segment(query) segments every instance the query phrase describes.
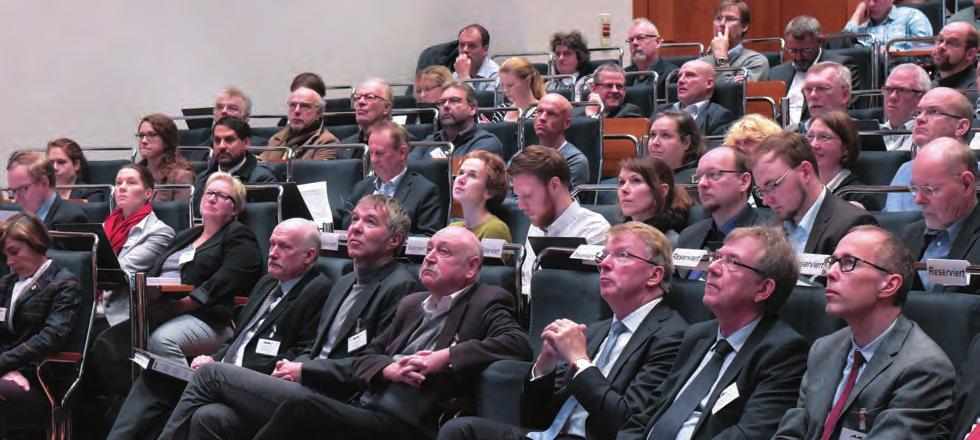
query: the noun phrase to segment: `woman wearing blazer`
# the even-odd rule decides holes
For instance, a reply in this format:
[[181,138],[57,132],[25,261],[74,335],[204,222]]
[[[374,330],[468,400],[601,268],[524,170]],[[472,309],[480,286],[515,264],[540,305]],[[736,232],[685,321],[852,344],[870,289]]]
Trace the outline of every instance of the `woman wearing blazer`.
[[248,294],[262,273],[260,253],[255,235],[245,226],[236,220],[245,203],[245,188],[237,178],[223,172],[216,172],[208,178],[200,205],[203,225],[181,232],[156,260],[149,272],[149,276],[179,278],[182,284],[192,285],[196,288],[186,296],[178,299],[165,295],[147,305],[152,322],[159,324],[151,333],[148,343],[149,351],[181,363],[186,363],[186,359],[214,352],[232,333],[231,324],[234,294]]
[[34,420],[44,417],[48,409],[48,403],[33,370],[34,364],[46,356],[63,351],[76,322],[82,294],[81,284],[76,276],[45,256],[51,242],[48,233],[41,221],[29,214],[15,214],[0,225],[0,243],[12,272],[0,279],[0,428],[9,420]]

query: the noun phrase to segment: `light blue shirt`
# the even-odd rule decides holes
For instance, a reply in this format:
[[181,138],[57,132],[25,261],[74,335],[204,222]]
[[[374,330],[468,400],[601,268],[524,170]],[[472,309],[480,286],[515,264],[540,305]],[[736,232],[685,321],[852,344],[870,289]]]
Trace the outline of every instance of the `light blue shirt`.
[[853,333],[851,339],[851,348],[846,359],[841,378],[835,392],[833,402],[836,403],[842,393],[846,383],[846,379],[850,373],[853,365],[854,355],[854,351],[860,351],[865,360],[858,372],[858,379],[874,356],[877,349],[885,337],[894,328],[897,318],[882,333],[863,348],[859,347],[857,343],[853,338]]
[[56,192],[53,192],[51,196],[41,205],[35,214],[43,223],[49,211],[53,205],[58,195]]
[[[499,65],[492,60],[488,54],[476,75],[470,77],[474,79],[492,79],[497,80],[499,73]],[[492,91],[496,89],[497,81],[487,81],[483,82],[469,83],[475,91]],[[453,77],[458,78],[457,73],[453,71]]]
[[[264,316],[260,317],[259,321],[249,328],[243,336],[243,341],[239,346],[234,359],[234,364],[238,366],[242,366],[245,350],[259,328],[267,317],[268,313]],[[301,280],[302,276],[286,281],[280,281],[279,286],[283,293],[283,295],[271,302],[267,311],[271,312],[289,293],[294,286]],[[271,332],[270,338],[274,338],[277,326],[273,325]]]
[[813,226],[816,215],[825,199],[828,189],[823,189],[818,197],[804,215],[801,219],[800,224],[796,225],[789,220],[783,222],[787,235],[787,239],[797,254],[802,254]]
[[403,178],[407,171],[407,166],[397,175],[388,182],[381,182],[380,178],[376,177],[375,180],[375,194],[382,194],[390,197],[394,197],[395,192],[400,181]]
[[[948,257],[952,244],[956,239],[965,221],[966,215],[945,230],[939,231],[928,229],[923,233],[927,236],[931,234],[936,235],[925,249],[922,257],[920,261],[925,261],[931,259],[943,259]],[[919,270],[918,273],[922,281],[926,291],[932,290],[935,284],[927,282],[928,276],[926,270]],[[973,210],[967,211],[967,215]]]
[[[872,34],[881,44],[882,49],[887,41],[898,38],[921,37],[928,37],[933,35],[933,30],[929,21],[925,14],[915,8],[894,6],[882,22],[875,24],[869,20],[856,25],[848,21],[842,32],[865,33]],[[928,45],[928,43],[918,43],[905,42],[894,44],[893,48],[899,50],[908,50],[914,47]]]

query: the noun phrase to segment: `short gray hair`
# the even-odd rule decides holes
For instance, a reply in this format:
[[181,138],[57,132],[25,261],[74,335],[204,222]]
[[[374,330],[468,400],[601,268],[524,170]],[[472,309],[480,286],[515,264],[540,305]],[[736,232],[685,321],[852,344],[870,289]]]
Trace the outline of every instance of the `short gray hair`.
[[320,233],[313,221],[298,217],[287,219],[280,223],[277,228],[281,226],[286,227],[295,227],[300,230],[301,234],[299,238],[301,244],[319,250],[322,246]]
[[647,18],[643,17],[639,17],[632,21],[632,27],[638,27],[636,26],[645,27],[649,27],[653,29],[655,33],[659,35],[659,31],[655,24]]
[[931,80],[928,73],[920,66],[912,63],[903,63],[893,68],[889,76],[893,75],[901,70],[911,70],[915,73],[916,89],[926,92],[930,90],[932,86]]
[[247,116],[251,115],[252,107],[252,102],[251,98],[247,95],[240,89],[234,86],[230,86],[221,90],[218,96],[225,95],[232,97],[238,98],[242,100],[244,104],[243,112]]
[[846,90],[851,91],[852,87],[851,80],[852,76],[849,68],[839,63],[830,61],[825,61],[813,64],[807,72],[807,75],[820,73],[821,71],[829,69],[834,69],[837,74],[837,79]]
[[819,37],[821,34],[820,22],[814,17],[806,15],[801,15],[792,19],[787,25],[784,32],[784,36],[791,36],[796,39],[803,39],[807,37]]

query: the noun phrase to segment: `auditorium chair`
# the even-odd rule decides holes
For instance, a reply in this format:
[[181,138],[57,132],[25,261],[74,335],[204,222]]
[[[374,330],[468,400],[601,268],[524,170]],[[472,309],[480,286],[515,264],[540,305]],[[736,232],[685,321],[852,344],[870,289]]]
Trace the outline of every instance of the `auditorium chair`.
[[451,192],[452,184],[450,176],[449,161],[445,160],[409,160],[407,166],[408,170],[416,172],[430,181],[438,188],[439,194],[439,201],[442,212],[441,218],[448,221],[449,209],[451,205]]
[[238,218],[240,222],[253,232],[257,240],[260,253],[262,256],[262,271],[264,274],[268,257],[272,231],[281,220],[281,212],[279,204],[275,202],[248,202],[245,206]]
[[[574,145],[586,156],[589,161],[590,176],[589,183],[597,183],[601,172],[602,144],[602,123],[600,118],[573,118],[572,123],[565,132],[566,140]],[[524,120],[524,144],[521,148],[540,143],[533,129],[533,119]]]
[[501,122],[483,123],[477,125],[496,136],[501,143],[503,148],[503,152],[502,159],[507,163],[513,155],[518,152],[518,124],[514,122],[502,121]]

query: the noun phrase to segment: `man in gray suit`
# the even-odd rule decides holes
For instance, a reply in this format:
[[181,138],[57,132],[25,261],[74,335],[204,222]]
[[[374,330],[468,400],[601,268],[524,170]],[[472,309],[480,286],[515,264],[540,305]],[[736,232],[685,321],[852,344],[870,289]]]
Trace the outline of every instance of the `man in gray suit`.
[[946,428],[943,423],[951,413],[955,372],[949,359],[938,345],[916,324],[901,314],[911,283],[914,259],[906,245],[889,232],[874,226],[859,226],[843,237],[829,261],[826,312],[847,322],[848,326],[815,342],[810,351],[797,406],[785,414],[774,438],[781,439],[924,438],[930,435],[941,435]]

